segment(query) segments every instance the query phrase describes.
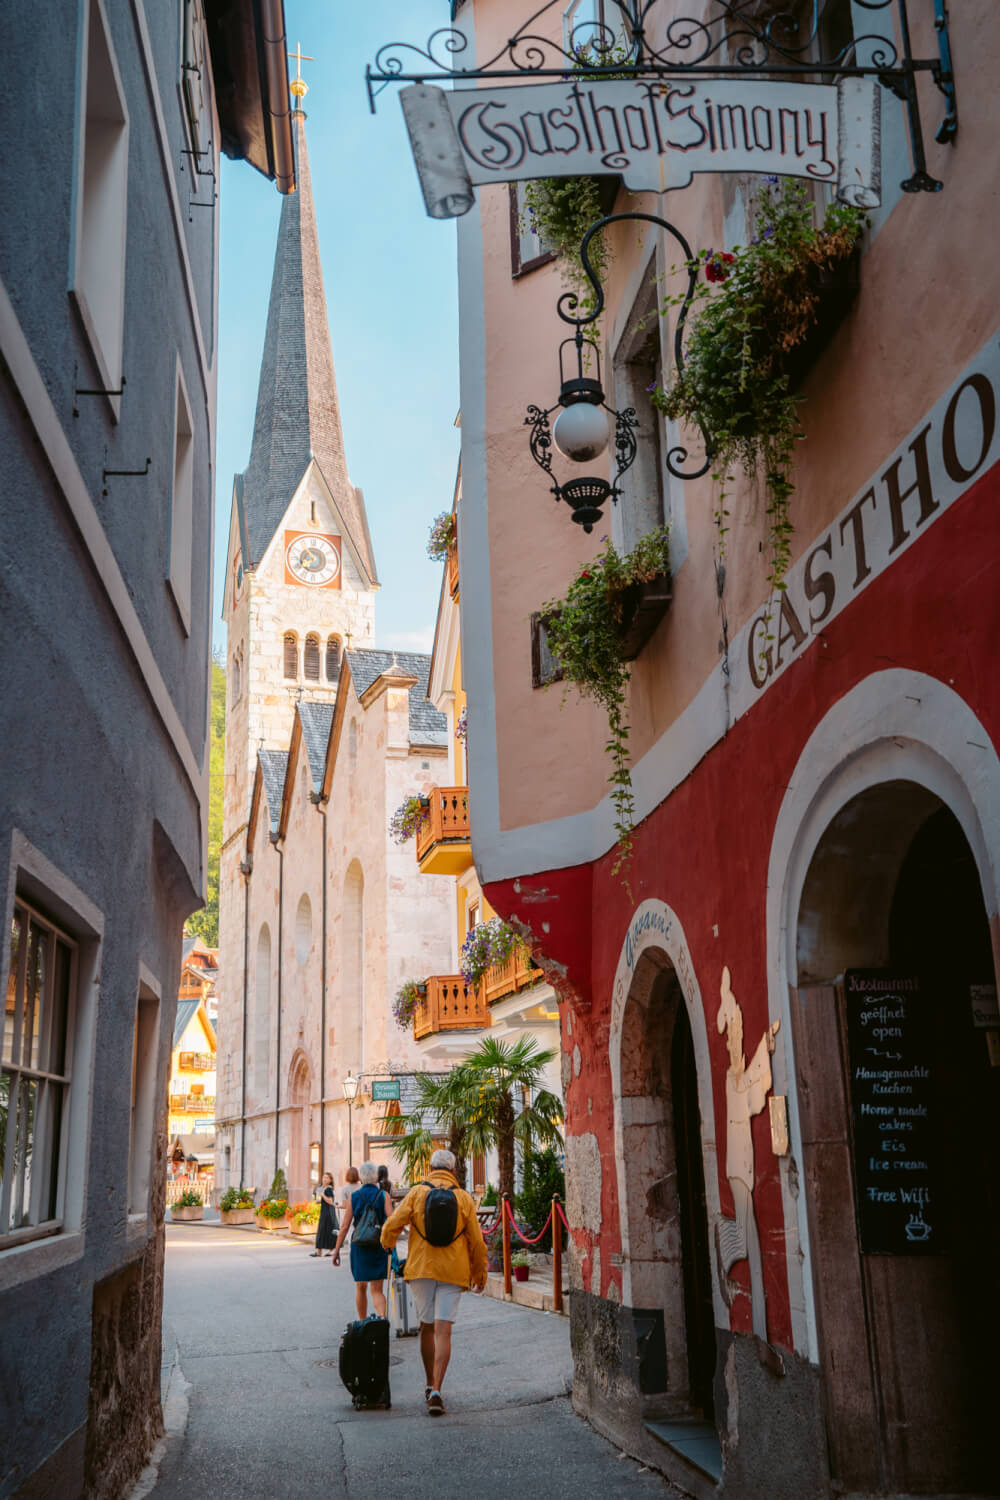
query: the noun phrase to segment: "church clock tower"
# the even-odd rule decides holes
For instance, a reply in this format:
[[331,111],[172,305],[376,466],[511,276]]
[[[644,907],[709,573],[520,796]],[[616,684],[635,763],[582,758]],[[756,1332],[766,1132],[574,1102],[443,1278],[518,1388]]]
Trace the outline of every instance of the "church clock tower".
[[322,276],[301,98],[306,86],[296,79],[293,119],[298,191],[283,200],[272,282],[249,466],[234,481],[223,614],[227,627],[227,692],[225,793],[220,882],[220,942],[223,974],[243,971],[240,863],[258,750],[287,748],[296,698],[334,703],[343,649],[374,645],[374,601],[378,584],[363,495],[348,479]]

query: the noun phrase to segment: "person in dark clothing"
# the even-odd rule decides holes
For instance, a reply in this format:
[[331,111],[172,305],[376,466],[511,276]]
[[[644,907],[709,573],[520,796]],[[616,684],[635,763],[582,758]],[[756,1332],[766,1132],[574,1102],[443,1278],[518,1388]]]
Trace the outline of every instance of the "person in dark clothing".
[[327,1251],[333,1252],[338,1226],[335,1203],[335,1193],[332,1173],[324,1172],[320,1192],[320,1217],[318,1222],[313,1257],[320,1257]]
[[351,1272],[356,1283],[356,1304],[359,1321],[367,1318],[367,1295],[370,1287],[373,1309],[382,1319],[388,1315],[383,1285],[388,1269],[388,1251],[380,1246],[380,1231],[392,1210],[388,1194],[378,1186],[376,1165],[366,1161],[360,1168],[361,1187],[352,1194],[350,1206],[344,1216],[332,1258],[334,1266],[340,1266],[340,1250],[349,1229],[355,1224],[350,1253]]
[[384,1163],[378,1165],[377,1172],[377,1184],[379,1188],[389,1195],[391,1200],[391,1183],[387,1167]]

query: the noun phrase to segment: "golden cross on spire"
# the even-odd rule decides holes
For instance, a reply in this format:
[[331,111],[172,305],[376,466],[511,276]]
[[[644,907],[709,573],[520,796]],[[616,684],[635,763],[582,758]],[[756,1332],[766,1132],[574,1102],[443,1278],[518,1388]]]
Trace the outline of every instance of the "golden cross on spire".
[[316,60],[309,56],[301,53],[301,44],[297,43],[295,52],[287,54],[288,58],[296,60],[296,77],[290,82],[289,89],[298,102],[308,93],[308,87],[301,75],[301,62]]

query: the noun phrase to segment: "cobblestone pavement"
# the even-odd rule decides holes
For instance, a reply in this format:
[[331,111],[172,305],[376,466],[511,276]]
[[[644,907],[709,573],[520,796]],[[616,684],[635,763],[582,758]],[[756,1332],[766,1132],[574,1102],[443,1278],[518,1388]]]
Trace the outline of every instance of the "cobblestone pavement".
[[150,1472],[139,1492],[160,1500],[271,1500],[291,1495],[321,1500],[372,1500],[382,1496],[433,1500],[576,1499],[580,1497],[664,1497],[672,1493],[659,1477],[623,1457],[573,1413],[568,1397],[571,1374],[568,1320],[469,1295],[464,1297],[454,1335],[452,1364],[444,1388],[448,1414],[444,1419],[428,1419],[423,1402],[423,1375],[416,1339],[392,1340],[392,1410],[355,1413],[338,1376],[337,1355],[342,1328],[353,1315],[353,1287],[348,1268],[334,1269],[329,1259],[310,1259],[307,1245],[206,1225],[180,1225],[167,1228],[164,1354],[170,1388],[168,1426],[173,1423],[155,1485]]

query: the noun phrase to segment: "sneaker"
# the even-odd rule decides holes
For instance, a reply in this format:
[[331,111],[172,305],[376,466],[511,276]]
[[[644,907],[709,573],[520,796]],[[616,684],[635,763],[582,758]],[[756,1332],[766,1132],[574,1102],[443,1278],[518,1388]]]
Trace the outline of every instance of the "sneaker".
[[433,1417],[441,1416],[445,1414],[445,1409],[440,1392],[436,1391],[432,1391],[427,1399],[427,1407],[429,1415]]
[[433,1386],[427,1385],[425,1387],[425,1402],[428,1402],[433,1390]]

